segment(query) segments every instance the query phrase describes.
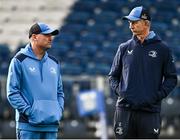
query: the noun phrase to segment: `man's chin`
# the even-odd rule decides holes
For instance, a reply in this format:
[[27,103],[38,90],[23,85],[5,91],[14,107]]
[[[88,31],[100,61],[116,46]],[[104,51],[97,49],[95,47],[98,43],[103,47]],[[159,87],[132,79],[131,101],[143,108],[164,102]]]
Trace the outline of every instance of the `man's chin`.
[[51,45],[47,45],[44,49],[45,51],[49,50],[52,46]]
[[133,32],[133,35],[137,36],[141,35],[139,33],[135,32]]
[[49,49],[53,46],[50,44],[46,46],[48,47],[47,48]]

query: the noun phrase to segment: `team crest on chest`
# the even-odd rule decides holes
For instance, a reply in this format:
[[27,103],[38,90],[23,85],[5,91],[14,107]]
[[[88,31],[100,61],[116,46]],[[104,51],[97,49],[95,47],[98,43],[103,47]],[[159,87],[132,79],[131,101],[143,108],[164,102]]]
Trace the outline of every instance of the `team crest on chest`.
[[50,71],[52,74],[56,74],[57,73],[55,68],[53,66],[52,68],[51,66]]
[[151,57],[156,58],[157,56],[157,52],[154,50],[150,51],[149,51],[148,55]]

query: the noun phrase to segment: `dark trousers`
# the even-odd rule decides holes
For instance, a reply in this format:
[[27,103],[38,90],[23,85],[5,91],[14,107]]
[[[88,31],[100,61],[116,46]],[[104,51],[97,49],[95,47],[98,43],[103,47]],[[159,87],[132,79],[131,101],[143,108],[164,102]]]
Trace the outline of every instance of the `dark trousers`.
[[116,139],[129,139],[134,138],[153,139],[157,139],[159,136],[160,132],[161,120],[160,113],[155,113],[143,111],[139,111],[131,110],[124,108],[116,108],[114,118],[114,130]]

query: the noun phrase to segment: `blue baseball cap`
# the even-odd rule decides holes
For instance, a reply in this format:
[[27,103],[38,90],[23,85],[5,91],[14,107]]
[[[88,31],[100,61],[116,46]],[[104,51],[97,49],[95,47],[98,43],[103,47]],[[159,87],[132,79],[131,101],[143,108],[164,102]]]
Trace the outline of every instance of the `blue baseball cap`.
[[39,23],[34,23],[36,24],[32,25],[29,31],[29,38],[31,38],[32,34],[48,34],[55,35],[59,34],[59,30],[56,29],[56,30],[49,27],[47,24],[38,22]]
[[130,12],[128,16],[125,16],[121,19],[133,21],[137,21],[143,19],[143,20],[147,20],[151,21],[151,18],[149,12],[142,6],[137,7],[133,8],[131,12]]

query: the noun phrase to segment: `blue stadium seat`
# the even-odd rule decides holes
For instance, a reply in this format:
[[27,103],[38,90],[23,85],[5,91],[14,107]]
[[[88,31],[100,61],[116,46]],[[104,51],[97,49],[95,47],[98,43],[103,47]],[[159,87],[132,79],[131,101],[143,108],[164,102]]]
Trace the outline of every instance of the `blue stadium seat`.
[[90,17],[90,14],[88,12],[84,12],[83,11],[79,12],[74,12],[72,13],[68,16],[66,21],[72,23],[78,23],[83,24],[81,23],[85,24],[86,24],[86,23]]
[[105,64],[101,63],[96,63],[92,64],[88,64],[86,71],[89,75],[108,75],[108,74],[110,70],[110,65]]
[[115,21],[118,16],[119,15],[115,12],[111,11],[105,11],[98,14],[95,14],[93,17],[93,18],[97,23],[102,24],[100,23],[104,24],[108,23],[112,25],[110,26],[113,26]]
[[91,43],[96,42],[101,42],[105,39],[104,38],[103,34],[100,34],[99,32],[99,34],[95,32],[91,31],[93,32],[87,32],[87,34],[81,35],[79,38],[80,41],[85,42],[93,42]]
[[98,1],[90,0],[92,1],[86,0],[82,1],[79,1],[74,5],[72,9],[74,10],[72,11],[86,11],[90,13],[91,13],[95,10],[93,9],[96,8],[99,2],[100,4],[100,1]]
[[77,39],[76,38],[75,34],[74,34],[70,32],[64,32],[60,33],[57,37],[56,36],[57,40],[67,42],[73,42]]
[[72,32],[73,34],[77,34],[78,32],[78,34],[82,31],[83,31],[86,26],[83,24],[72,23],[68,23],[66,24],[61,27],[61,31],[59,32]]
[[97,23],[92,26],[88,26],[87,25],[86,30],[91,32],[95,31],[94,32],[96,31],[98,33],[106,33],[114,27],[110,24],[101,24],[97,22]]
[[68,63],[66,63],[62,65],[61,66],[62,71],[61,69],[62,73],[62,74],[67,75],[79,75],[83,73],[83,69],[79,66],[74,64]]
[[7,44],[0,44],[0,75],[7,75],[9,63],[10,63],[11,55],[10,49],[9,48]]
[[11,53],[8,45],[6,44],[0,44],[0,60],[3,60],[1,59],[5,60],[5,61],[10,59],[10,55]]

